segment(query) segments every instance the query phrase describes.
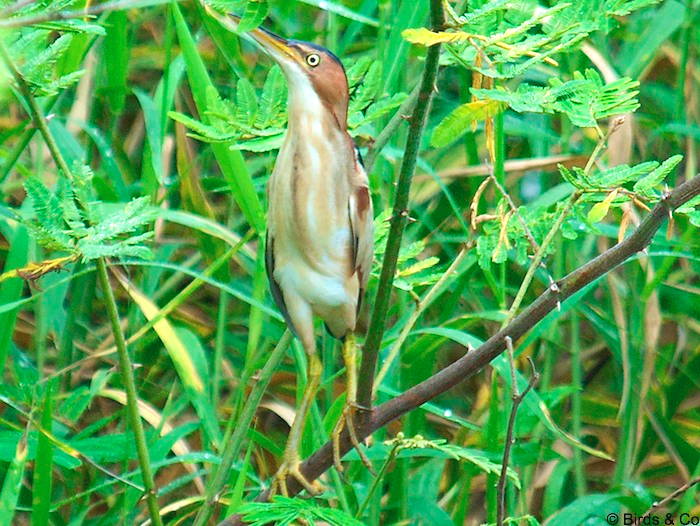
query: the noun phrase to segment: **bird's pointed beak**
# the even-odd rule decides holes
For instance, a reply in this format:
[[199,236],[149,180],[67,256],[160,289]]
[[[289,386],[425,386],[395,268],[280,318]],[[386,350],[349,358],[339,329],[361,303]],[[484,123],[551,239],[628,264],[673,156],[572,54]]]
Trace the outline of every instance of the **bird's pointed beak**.
[[[291,58],[295,58],[295,57],[287,39],[285,39],[266,29],[261,26],[252,30],[248,33],[262,48],[274,57],[281,54],[283,56]],[[237,16],[235,19],[239,19]]]
[[[299,59],[287,40],[262,27],[259,27],[241,35],[256,43],[275,60],[280,63],[291,61],[297,62]],[[207,11],[225,27],[234,32],[239,33],[239,27],[241,19],[239,16],[232,14],[223,15],[208,7]]]

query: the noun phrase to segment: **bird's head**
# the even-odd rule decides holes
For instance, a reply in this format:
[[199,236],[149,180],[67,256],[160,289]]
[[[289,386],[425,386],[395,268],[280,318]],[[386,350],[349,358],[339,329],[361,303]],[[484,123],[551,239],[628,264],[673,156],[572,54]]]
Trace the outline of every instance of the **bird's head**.
[[[296,103],[311,109],[312,105],[317,102],[332,114],[340,128],[345,129],[347,125],[347,115],[349,99],[348,81],[344,68],[338,57],[328,50],[316,44],[281,37],[261,27],[248,32],[249,36],[270,56],[280,65],[288,81],[291,96],[297,98]],[[228,15],[231,22],[237,26],[240,19],[234,15]]]

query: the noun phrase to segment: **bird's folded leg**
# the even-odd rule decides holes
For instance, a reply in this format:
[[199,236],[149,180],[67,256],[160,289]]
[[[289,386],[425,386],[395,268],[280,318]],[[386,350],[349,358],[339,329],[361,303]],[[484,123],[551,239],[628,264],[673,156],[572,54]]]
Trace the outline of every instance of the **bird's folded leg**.
[[317,495],[323,491],[323,486],[317,481],[310,481],[300,472],[301,460],[299,451],[306,417],[315,397],[320,382],[321,364],[315,353],[308,353],[309,363],[307,385],[300,405],[291,428],[285,449],[283,461],[276,474],[272,489],[273,494],[278,492],[288,497],[287,478],[290,476],[297,480],[300,485],[312,495]]
[[357,404],[357,375],[356,346],[354,334],[350,333],[346,337],[343,343],[343,356],[346,368],[346,401],[341,415],[336,424],[332,433],[333,455],[334,465],[339,473],[343,473],[343,468],[341,463],[340,442],[340,437],[344,428],[347,428],[351,443],[358,453],[361,460],[370,472],[374,473],[374,469],[370,460],[362,449],[360,440],[358,439],[355,424],[355,416],[358,411],[368,410],[362,407]]
[[288,497],[289,493],[287,483],[287,478],[292,477],[311,495],[318,495],[323,492],[324,488],[318,481],[310,481],[300,472],[301,461],[298,455],[289,457],[285,454],[285,459],[276,473],[272,488],[272,494],[278,493]]

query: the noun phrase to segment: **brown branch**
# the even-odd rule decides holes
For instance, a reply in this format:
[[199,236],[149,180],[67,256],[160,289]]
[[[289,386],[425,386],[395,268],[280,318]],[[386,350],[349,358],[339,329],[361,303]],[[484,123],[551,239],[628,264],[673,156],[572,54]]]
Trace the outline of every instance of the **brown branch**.
[[[575,166],[581,167],[585,166],[589,156],[585,155],[579,155],[564,154],[551,156],[534,158],[518,159],[512,159],[505,162],[504,169],[506,173],[513,173],[524,172],[532,170],[556,170],[557,166],[561,164],[568,168]],[[475,177],[488,176],[492,169],[490,164],[484,164],[444,170],[438,173],[439,177],[447,179],[466,177]],[[415,176],[418,181],[428,181],[433,179],[431,175],[422,175]]]
[[[505,327],[476,349],[468,353],[426,380],[409,389],[400,395],[376,407],[363,427],[356,430],[358,438],[362,440],[381,427],[436,397],[475,374],[505,350],[507,336],[515,341],[524,335],[548,314],[557,308],[559,303],[615,268],[649,245],[655,233],[674,210],[700,194],[700,174],[665,195],[630,236],[574,271],[548,288],[527,308]],[[327,442],[302,464],[301,471],[308,480],[315,480],[333,465],[331,442]],[[352,447],[348,434],[344,431],[340,441],[341,453],[347,453]],[[218,526],[231,526],[243,524],[239,516],[233,516],[221,522]],[[290,477],[287,482],[291,496],[302,490],[296,481]],[[257,500],[267,500],[270,492],[263,492]]]
[[700,477],[696,477],[677,489],[667,496],[660,501],[654,503],[640,519],[640,522],[647,517],[654,511],[664,506],[673,500],[677,498],[682,495],[694,486],[700,484]]
[[513,343],[511,337],[507,336],[505,337],[508,352],[511,375],[512,405],[507,427],[501,470],[497,488],[497,526],[502,526],[505,515],[505,492],[507,480],[509,462],[512,448],[514,441],[514,432],[517,413],[520,406],[525,397],[529,392],[537,383],[539,379],[539,374],[536,369],[532,359],[528,358],[532,370],[532,374],[525,390],[521,393],[518,388],[515,369]]

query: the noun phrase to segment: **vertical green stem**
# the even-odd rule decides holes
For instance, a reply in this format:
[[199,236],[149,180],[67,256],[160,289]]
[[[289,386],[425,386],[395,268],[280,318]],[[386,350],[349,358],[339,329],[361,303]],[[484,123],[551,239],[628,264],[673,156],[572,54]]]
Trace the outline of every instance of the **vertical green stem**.
[[472,490],[473,468],[465,465],[462,469],[457,482],[459,489],[452,514],[453,523],[458,525],[466,523],[470,508],[469,507]]
[[[372,403],[376,365],[383,335],[402,237],[408,218],[408,203],[411,184],[415,170],[422,137],[429,113],[439,66],[440,44],[429,48],[417,103],[411,119],[408,137],[398,181],[389,234],[376,297],[364,349],[358,384],[358,403],[364,407],[370,407]],[[441,29],[444,24],[444,15],[441,0],[431,0],[431,21],[433,29]]]
[[[33,526],[48,526],[50,513],[53,482],[52,478],[54,446],[45,434],[40,433],[37,439],[37,445],[32,484],[32,509],[31,522]],[[41,416],[41,427],[52,433],[52,415],[58,382],[54,379],[48,381],[46,385]]]
[[224,354],[226,326],[228,313],[229,297],[226,292],[222,291],[220,293],[217,315],[217,328],[215,342],[215,346],[213,370],[212,402],[216,412],[219,405],[220,398],[221,378],[221,370]]
[[685,17],[681,41],[681,54],[676,85],[676,100],[675,117],[678,122],[686,122],[685,99],[685,89],[687,73],[687,67],[693,27],[693,10],[692,6],[693,0],[686,0],[686,8]]
[[332,50],[336,50],[338,48],[339,32],[339,26],[337,16],[333,13],[329,11],[327,13],[327,47]]
[[388,467],[394,459],[397,453],[397,447],[395,446],[390,452],[373,481],[364,499],[360,505],[355,516],[357,519],[361,519],[370,501],[379,487]]
[[127,398],[127,417],[135,439],[138,459],[141,470],[151,522],[154,526],[163,526],[158,506],[154,480],[145,435],[138,408],[138,400],[135,383],[132,363],[128,353],[125,338],[120,324],[120,320],[114,295],[110,283],[104,258],[99,258],[97,262],[97,271],[100,284],[104,294],[104,301],[115,341],[119,360],[119,367]]
[[[504,120],[504,114],[500,113],[494,117],[494,175],[501,187],[505,188],[505,143]],[[506,309],[506,262],[498,264],[500,286],[499,287],[500,296],[499,300],[501,309]]]
[[494,117],[494,175],[497,181],[505,188],[505,142],[504,119],[504,113],[500,113]]
[[35,329],[33,339],[37,367],[38,371],[44,371],[46,363],[47,353],[48,321],[47,317],[48,309],[47,310],[48,302],[47,297],[43,296],[38,298],[35,304]]
[[[499,394],[497,376],[495,369],[491,369],[491,386],[488,418],[485,430],[484,447],[489,450],[493,450],[498,443],[499,433],[501,422],[499,407]],[[495,523],[497,518],[498,502],[497,487],[498,479],[498,475],[494,473],[488,473],[486,479],[486,504],[487,522],[491,523]]]
[[[579,319],[576,311],[572,311],[571,322],[571,368],[572,386],[574,390],[572,394],[572,430],[575,438],[580,439],[581,437],[582,421],[581,417],[582,411],[582,390],[583,386],[582,377],[581,347],[580,343],[579,324]],[[579,497],[586,494],[586,484],[584,464],[582,451],[578,448],[574,448],[573,455],[573,464],[576,493]]]
[[161,138],[165,137],[167,129],[168,121],[167,113],[169,108],[167,103],[169,91],[170,75],[170,71],[172,60],[172,49],[175,35],[174,28],[173,19],[170,6],[166,6],[166,14],[165,19],[166,23],[164,39],[165,57],[163,75],[163,83],[162,96],[160,102],[160,107],[161,113],[160,117],[161,123]]

